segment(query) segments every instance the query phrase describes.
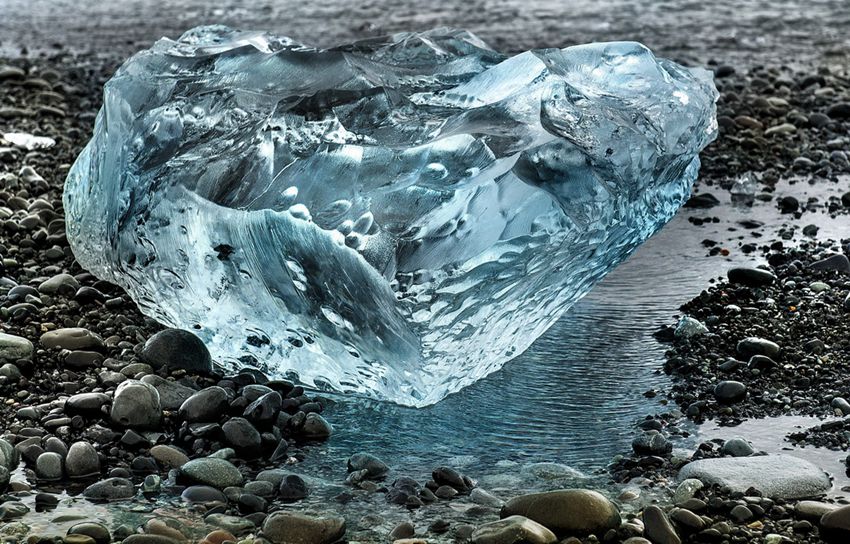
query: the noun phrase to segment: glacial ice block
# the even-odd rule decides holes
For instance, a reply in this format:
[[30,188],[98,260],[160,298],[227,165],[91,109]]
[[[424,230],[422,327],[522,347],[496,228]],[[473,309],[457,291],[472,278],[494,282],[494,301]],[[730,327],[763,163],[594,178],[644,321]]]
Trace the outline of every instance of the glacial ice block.
[[207,343],[215,359],[232,368],[252,367],[323,390],[352,393],[414,406],[431,404],[496,370],[523,351],[607,273],[673,216],[688,195],[699,168],[698,153],[716,136],[715,89],[709,73],[657,58],[641,44],[625,42],[533,50],[510,57],[494,51],[469,31],[442,29],[366,40],[321,50],[286,38],[213,26],[192,29],[176,41],[164,39],[126,61],[104,88],[104,101],[91,140],[69,172],[64,195],[69,240],[79,263],[99,277],[122,285],[145,313],[167,325],[193,330]]

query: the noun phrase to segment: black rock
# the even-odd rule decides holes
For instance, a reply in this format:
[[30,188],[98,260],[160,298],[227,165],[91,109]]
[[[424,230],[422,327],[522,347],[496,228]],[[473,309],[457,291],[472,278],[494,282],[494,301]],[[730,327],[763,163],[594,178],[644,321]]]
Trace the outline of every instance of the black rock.
[[810,265],[811,269],[833,271],[837,271],[850,274],[850,259],[846,256],[842,254],[836,254],[815,262]]
[[226,413],[229,407],[229,401],[227,392],[223,388],[216,386],[211,386],[195,393],[183,402],[179,409],[178,414],[181,419],[190,423],[201,422],[211,422],[218,421],[222,415]]
[[204,343],[196,336],[190,332],[180,329],[167,329],[157,333],[149,338],[145,344],[140,354],[141,359],[155,369],[166,368],[171,371],[181,369],[191,373],[208,374],[212,371],[212,362],[210,354]]
[[262,442],[261,435],[249,421],[240,417],[235,417],[230,419],[222,425],[222,431],[226,442],[236,448],[244,451],[255,456],[259,456]]
[[367,453],[358,453],[351,456],[347,463],[348,472],[365,471],[364,476],[368,479],[379,479],[385,476],[389,469],[385,463],[375,456]]
[[742,383],[737,381],[728,380],[719,382],[714,389],[714,395],[718,402],[725,404],[731,404],[739,402],[746,398],[747,390],[746,386]]
[[691,196],[683,206],[687,208],[693,208],[704,209],[711,208],[720,204],[720,201],[713,195],[709,193],[701,193],[696,195]]
[[289,474],[284,477],[281,482],[278,491],[278,497],[284,501],[296,501],[305,498],[309,493],[308,486],[300,476],[293,474]]
[[261,396],[249,404],[244,410],[243,414],[245,418],[255,423],[262,424],[268,424],[274,422],[281,410],[283,400],[279,392],[273,391]]
[[759,268],[738,267],[730,269],[727,273],[727,277],[732,284],[740,284],[752,287],[759,287],[772,284],[777,278],[771,272]]

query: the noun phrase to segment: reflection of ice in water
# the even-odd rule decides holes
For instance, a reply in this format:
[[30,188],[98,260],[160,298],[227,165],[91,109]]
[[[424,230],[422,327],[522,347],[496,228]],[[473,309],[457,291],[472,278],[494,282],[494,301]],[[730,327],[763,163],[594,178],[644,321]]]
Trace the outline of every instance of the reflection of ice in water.
[[38,149],[46,149],[55,145],[55,140],[48,137],[36,136],[26,133],[3,133],[3,139],[12,144],[18,146],[23,147],[30,151]]
[[751,206],[755,199],[755,195],[759,185],[758,181],[754,173],[747,172],[737,179],[730,189],[731,200],[734,206]]

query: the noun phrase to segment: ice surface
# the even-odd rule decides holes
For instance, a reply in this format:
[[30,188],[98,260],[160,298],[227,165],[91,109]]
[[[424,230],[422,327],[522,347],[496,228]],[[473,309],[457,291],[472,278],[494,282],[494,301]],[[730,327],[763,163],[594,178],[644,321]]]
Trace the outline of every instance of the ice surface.
[[288,39],[216,26],[193,29],[176,41],[164,39],[128,60],[106,85],[93,137],[67,176],[65,198],[69,240],[80,263],[100,277],[123,285],[145,313],[167,324],[196,331],[218,360],[233,367],[249,366],[325,390],[343,391],[418,406],[430,404],[494,371],[522,352],[600,279],[673,216],[688,196],[699,167],[697,153],[716,136],[715,90],[709,73],[656,58],[642,44],[624,42],[535,50],[507,58],[466,31],[446,29],[367,40],[322,51]]
[[3,139],[12,144],[18,146],[23,147],[28,150],[46,149],[55,145],[55,140],[49,137],[39,136],[35,136],[31,134],[15,132],[16,133],[6,133],[2,135]]

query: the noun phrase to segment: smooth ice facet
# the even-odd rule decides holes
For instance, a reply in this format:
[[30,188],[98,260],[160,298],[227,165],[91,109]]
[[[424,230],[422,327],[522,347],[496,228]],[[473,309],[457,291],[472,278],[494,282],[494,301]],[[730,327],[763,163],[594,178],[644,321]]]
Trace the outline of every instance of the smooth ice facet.
[[656,58],[642,44],[624,42],[535,50],[507,58],[466,31],[445,29],[373,39],[321,51],[284,38],[216,26],[193,29],[176,41],[164,39],[128,60],[107,84],[93,137],[67,177],[65,200],[69,238],[79,262],[99,277],[121,284],[147,314],[166,324],[196,331],[218,360],[233,367],[250,366],[312,386],[420,406],[430,404],[496,370],[523,351],[612,268],[670,219],[687,197],[699,169],[698,152],[715,137],[715,90],[709,73]]

